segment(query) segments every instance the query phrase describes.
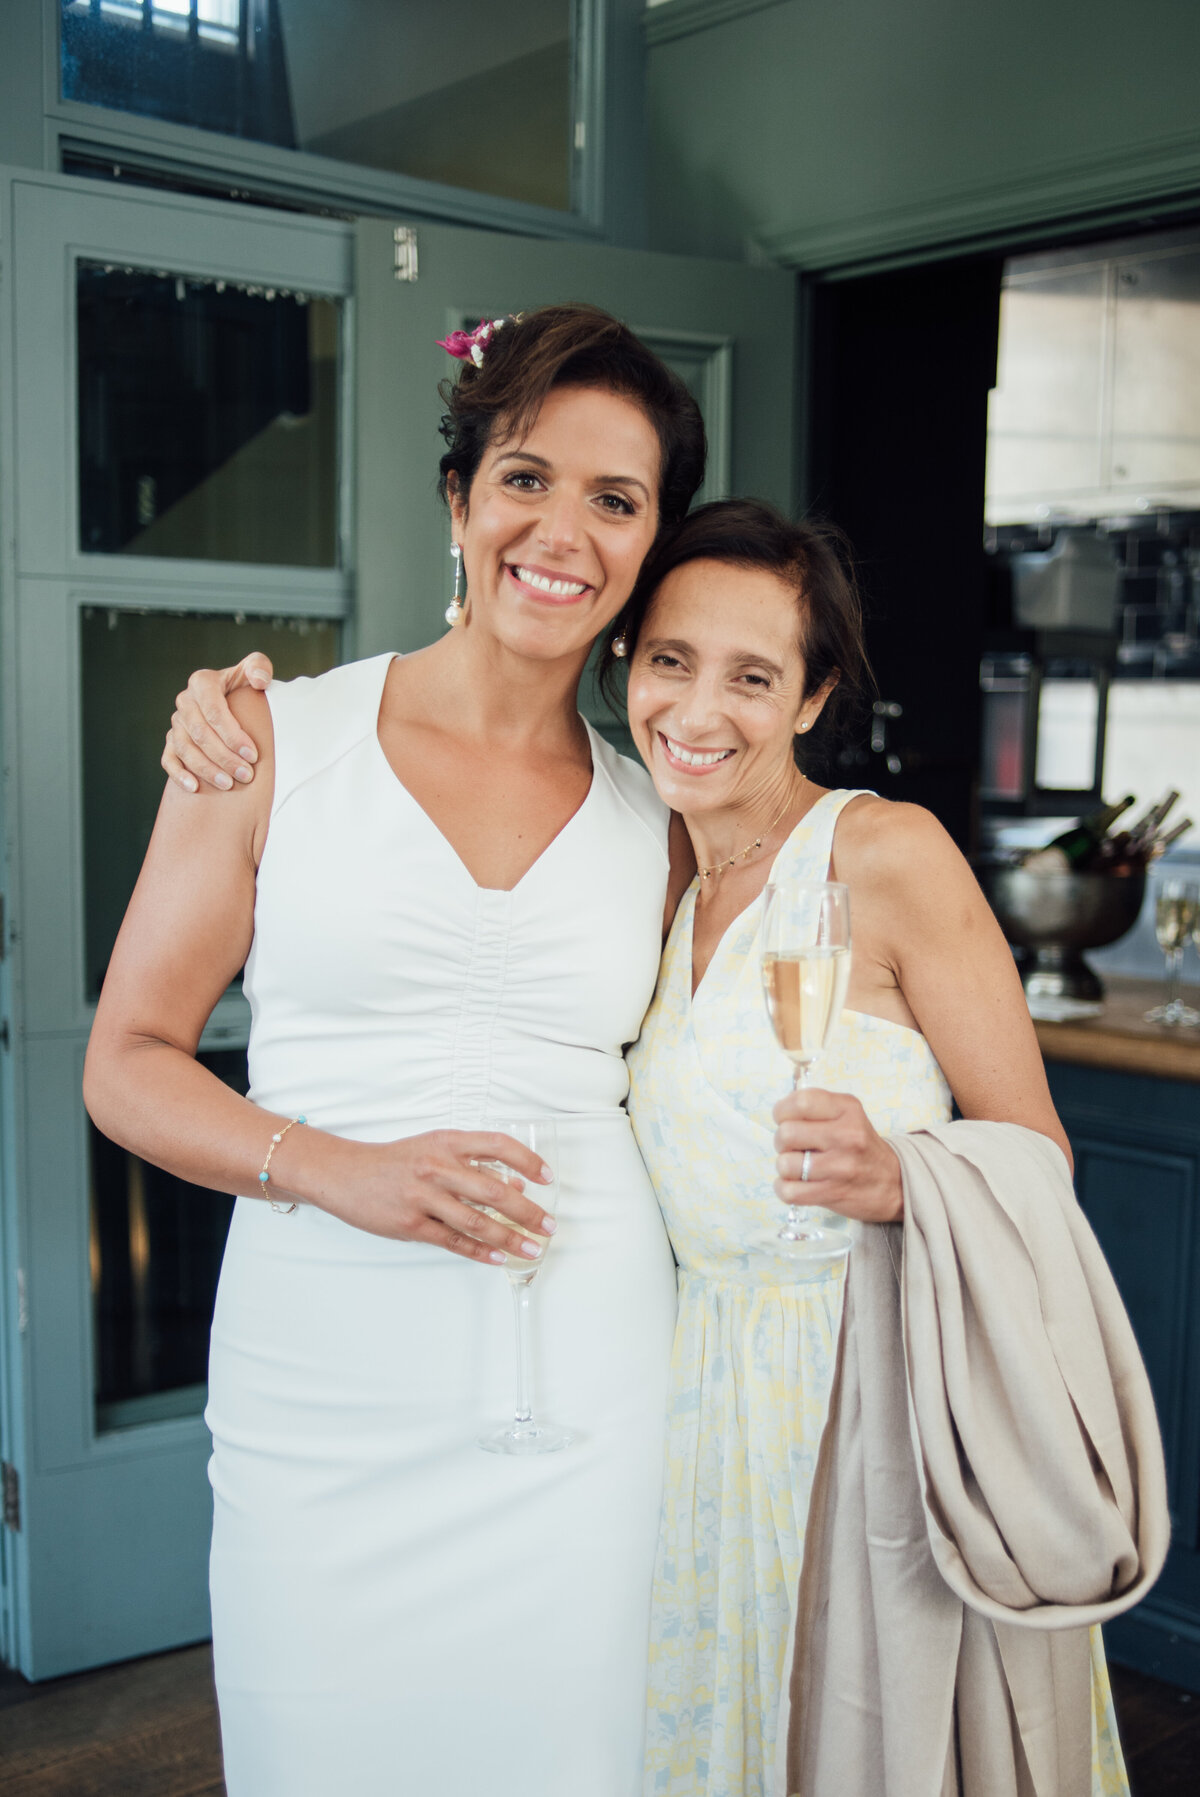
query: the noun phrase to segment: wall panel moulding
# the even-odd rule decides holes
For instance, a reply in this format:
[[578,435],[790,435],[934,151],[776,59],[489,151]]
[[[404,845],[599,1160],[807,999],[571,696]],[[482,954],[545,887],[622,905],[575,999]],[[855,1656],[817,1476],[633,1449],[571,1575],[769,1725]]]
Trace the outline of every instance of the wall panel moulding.
[[910,204],[754,233],[764,257],[779,264],[811,270],[852,272],[961,247],[990,247],[1086,218],[1117,221],[1138,216],[1150,204],[1161,218],[1200,200],[1200,133],[1187,132],[1127,145],[1110,154],[1083,155],[991,183],[971,183],[927,193]]
[[643,20],[647,44],[655,45],[684,37],[781,3],[784,0],[650,0]]

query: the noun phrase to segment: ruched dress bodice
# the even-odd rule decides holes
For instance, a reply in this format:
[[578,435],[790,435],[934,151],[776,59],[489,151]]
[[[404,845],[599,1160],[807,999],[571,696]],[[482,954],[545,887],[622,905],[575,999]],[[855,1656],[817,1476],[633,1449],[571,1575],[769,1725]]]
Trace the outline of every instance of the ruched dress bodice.
[[623,1048],[637,1034],[658,973],[660,916],[666,883],[665,812],[646,775],[590,730],[593,781],[581,807],[511,892],[479,887],[442,833],[394,775],[377,737],[377,711],[390,655],[270,689],[277,739],[276,794],[257,884],[256,931],[244,978],[253,1018],[249,1057],[253,1099],[285,1114],[301,1108],[325,1128],[364,1139],[383,1139],[442,1124],[466,1127],[489,1115],[617,1116],[629,1088]]

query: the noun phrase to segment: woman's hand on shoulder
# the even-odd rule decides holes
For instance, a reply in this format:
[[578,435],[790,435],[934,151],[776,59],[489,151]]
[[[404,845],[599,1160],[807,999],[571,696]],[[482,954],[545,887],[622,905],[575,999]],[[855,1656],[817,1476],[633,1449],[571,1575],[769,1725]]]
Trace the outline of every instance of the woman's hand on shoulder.
[[161,761],[164,772],[185,791],[196,793],[201,782],[228,791],[234,783],[247,784],[253,780],[260,747],[229,703],[229,696],[242,688],[261,692],[273,680],[273,664],[263,652],[252,652],[235,665],[218,671],[203,669],[193,672],[184,691],[178,694]]
[[[864,1223],[898,1221],[904,1210],[900,1160],[888,1143],[872,1126],[860,1101],[851,1095],[807,1086],[789,1094],[774,1106],[779,1177],[775,1181],[776,1194],[786,1203],[817,1205]],[[808,1178],[803,1178],[806,1152],[808,1156]]]

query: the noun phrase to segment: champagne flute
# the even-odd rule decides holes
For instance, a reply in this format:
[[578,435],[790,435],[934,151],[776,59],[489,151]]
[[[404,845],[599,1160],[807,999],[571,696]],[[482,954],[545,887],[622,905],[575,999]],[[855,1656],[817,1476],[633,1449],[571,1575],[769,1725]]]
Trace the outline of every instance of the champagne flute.
[[[517,1391],[513,1421],[502,1428],[488,1431],[477,1438],[478,1446],[489,1452],[512,1456],[533,1456],[557,1451],[571,1444],[571,1433],[555,1424],[538,1420],[534,1414],[532,1341],[530,1324],[533,1286],[542,1261],[506,1254],[505,1270],[514,1300],[516,1331]],[[553,1118],[489,1121],[484,1127],[512,1137],[527,1147],[556,1173],[551,1185],[537,1188],[537,1200],[551,1216],[556,1213],[559,1193],[557,1128]],[[543,1259],[550,1243],[515,1223],[491,1206],[479,1206],[485,1213],[543,1245]],[[500,1160],[482,1160],[475,1163],[507,1184],[513,1182],[517,1175]]]
[[1146,1013],[1146,1020],[1175,1027],[1200,1025],[1200,1012],[1183,1002],[1180,990],[1184,951],[1188,940],[1200,919],[1200,887],[1174,875],[1159,880],[1155,910],[1155,930],[1157,941],[1165,956],[1168,989],[1166,1001]]
[[[794,1088],[807,1086],[814,1063],[824,1050],[842,1013],[850,972],[850,924],[848,888],[843,883],[785,880],[766,885],[762,943],[762,977],[768,1015],[780,1046],[793,1062]],[[778,1234],[760,1239],[758,1244],[803,1264],[813,1276],[840,1262],[849,1251],[850,1239],[843,1219],[818,1207],[787,1204]]]

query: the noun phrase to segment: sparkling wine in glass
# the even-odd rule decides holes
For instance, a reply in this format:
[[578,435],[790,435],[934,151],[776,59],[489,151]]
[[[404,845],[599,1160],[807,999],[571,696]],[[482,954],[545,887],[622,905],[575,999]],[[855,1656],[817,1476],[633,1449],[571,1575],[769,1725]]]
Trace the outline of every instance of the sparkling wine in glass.
[[[517,1388],[513,1420],[504,1427],[488,1431],[476,1438],[480,1447],[492,1453],[525,1457],[557,1451],[571,1444],[571,1433],[557,1425],[537,1418],[534,1413],[533,1364],[531,1333],[532,1289],[542,1262],[506,1254],[505,1269],[514,1301],[516,1332]],[[553,1118],[490,1121],[483,1127],[510,1136],[528,1148],[556,1173],[551,1185],[536,1188],[536,1200],[551,1216],[556,1212],[559,1194],[557,1129]],[[550,1243],[506,1218],[498,1207],[480,1206],[486,1214],[543,1244],[543,1259]],[[508,1184],[517,1176],[503,1161],[483,1160],[476,1164]]]
[[1157,941],[1166,958],[1168,990],[1166,1001],[1146,1013],[1146,1020],[1177,1027],[1200,1025],[1200,1012],[1183,1002],[1180,989],[1184,951],[1189,938],[1200,920],[1200,886],[1170,875],[1160,880],[1156,896],[1155,929]]
[[[807,1086],[813,1065],[822,1054],[841,1016],[849,981],[851,945],[848,887],[841,883],[786,880],[769,883],[765,890],[761,968],[767,1011],[778,1042],[792,1063],[795,1088]],[[814,1275],[840,1262],[849,1251],[850,1238],[843,1219],[818,1207],[787,1204],[779,1231],[757,1243],[804,1265]]]

